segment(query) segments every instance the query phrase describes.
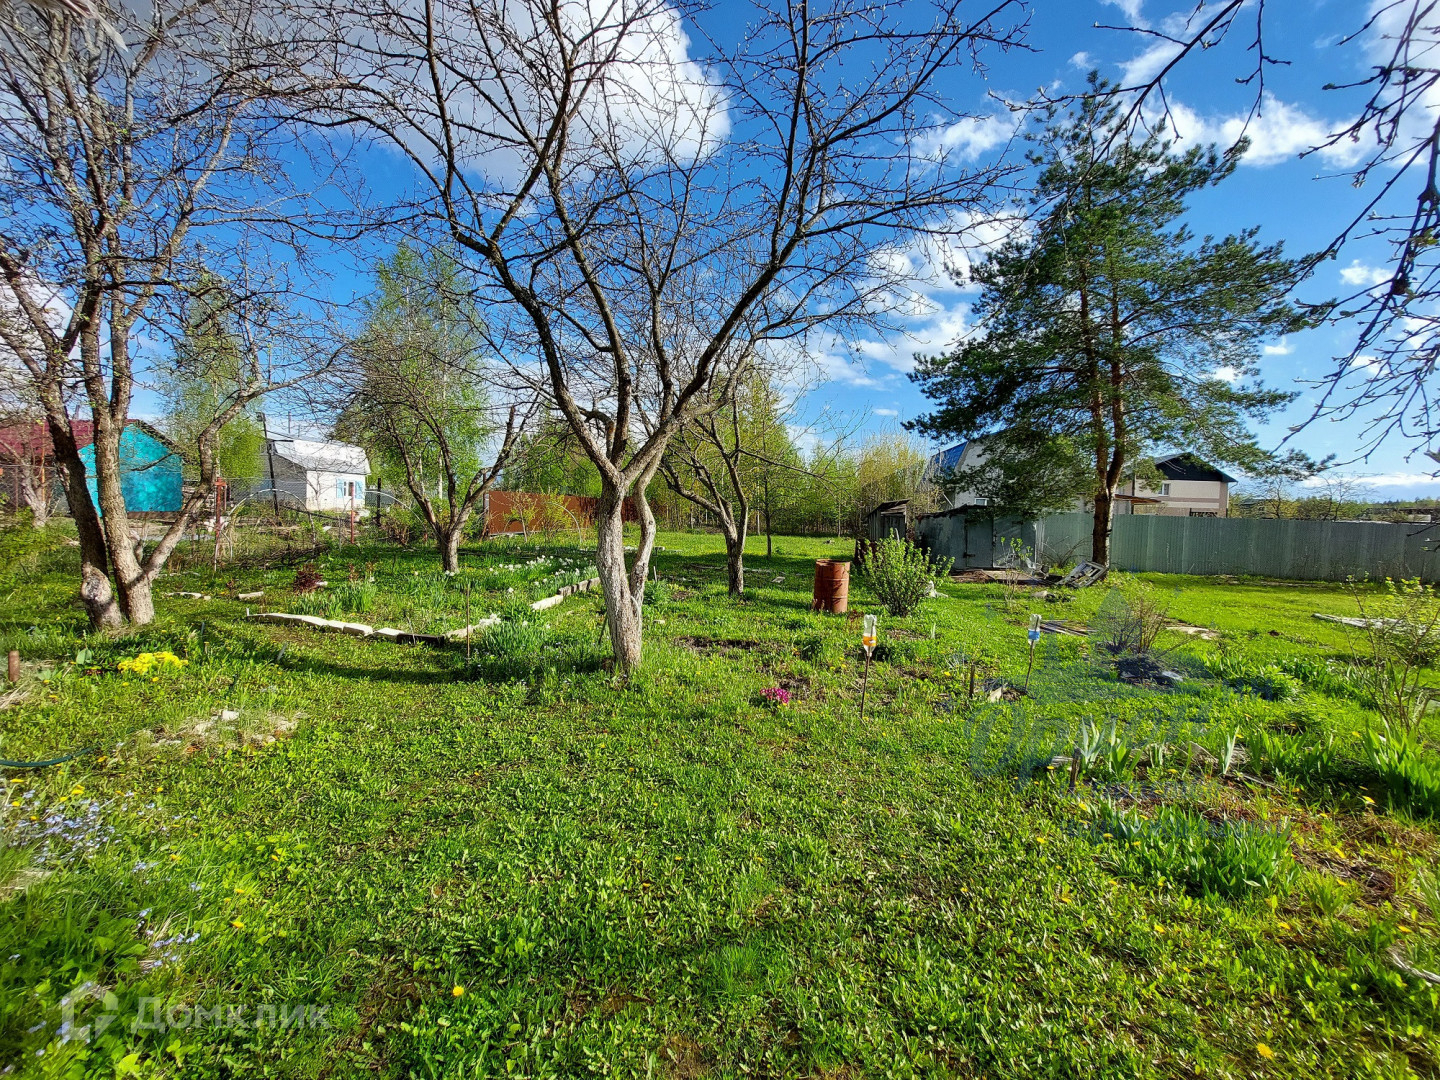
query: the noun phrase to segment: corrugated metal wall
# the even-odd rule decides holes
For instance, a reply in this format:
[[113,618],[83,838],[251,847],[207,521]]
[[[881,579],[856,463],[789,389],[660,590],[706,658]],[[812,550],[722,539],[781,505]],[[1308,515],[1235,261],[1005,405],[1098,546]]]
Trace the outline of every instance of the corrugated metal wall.
[[[1440,579],[1440,525],[1339,522],[1229,518],[1196,518],[1150,515],[1118,515],[1114,521],[1110,566],[1122,570],[1205,575],[1230,574],[1308,580],[1344,581],[1347,577],[1419,577],[1432,582]],[[1044,563],[1063,563],[1089,556],[1092,519],[1087,513],[1050,515],[1034,525],[1034,545]],[[971,558],[964,561],[965,515],[922,519],[917,531],[929,540],[933,551],[954,556],[957,565],[990,565]],[[1002,523],[1013,534],[1014,524],[997,522],[994,553],[998,553]]]

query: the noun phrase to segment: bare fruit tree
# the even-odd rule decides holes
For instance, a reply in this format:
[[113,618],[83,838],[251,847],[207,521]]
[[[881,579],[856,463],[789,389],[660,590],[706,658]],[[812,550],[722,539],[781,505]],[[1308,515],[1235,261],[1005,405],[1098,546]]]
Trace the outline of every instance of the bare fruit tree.
[[[426,192],[418,205],[454,237],[515,384],[544,391],[600,473],[597,556],[616,664],[625,671],[641,662],[643,589],[656,531],[646,492],[675,433],[724,396],[716,393],[751,353],[847,340],[856,332],[892,329],[920,274],[891,254],[915,232],[951,230],[981,214],[997,169],[972,169],[938,151],[953,128],[975,123],[942,94],[942,82],[967,98],[979,98],[978,69],[987,50],[1020,45],[1024,7],[1016,0],[992,0],[974,10],[956,0],[898,5],[848,0],[756,4],[749,26],[726,28],[738,43],[707,40],[703,59],[688,52],[704,10],[663,0],[418,0],[348,0],[317,11],[312,32],[335,39],[335,68],[315,76],[332,94],[319,122],[348,124],[386,139],[408,157]],[[622,508],[632,494],[639,519],[633,559],[627,567]]]
[[[152,584],[214,485],[214,437],[227,422],[275,383],[263,346],[250,350],[240,379],[197,439],[198,477],[174,520],[146,553],[132,535],[122,485],[121,439],[137,394],[183,309],[186,287],[207,272],[224,278],[244,221],[280,215],[275,178],[285,175],[272,141],[284,124],[262,107],[273,92],[263,72],[270,53],[255,10],[244,5],[162,1],[144,8],[10,5],[0,19],[0,150],[8,169],[0,194],[0,305],[0,340],[28,374],[30,394],[42,410],[80,542],[83,600],[95,627],[153,619]],[[89,495],[70,401],[92,425],[96,501]],[[211,226],[210,246],[199,252],[195,232]]]

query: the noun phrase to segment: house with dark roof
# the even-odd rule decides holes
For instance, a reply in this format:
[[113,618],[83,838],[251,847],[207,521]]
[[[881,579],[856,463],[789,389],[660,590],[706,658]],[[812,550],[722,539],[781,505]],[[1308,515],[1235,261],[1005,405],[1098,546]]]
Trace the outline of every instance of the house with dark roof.
[[1158,487],[1134,480],[1121,488],[1119,493],[1130,499],[1132,512],[1169,516],[1228,517],[1229,487],[1239,481],[1188,452],[1172,454],[1156,460],[1155,465],[1161,477]]
[[[1228,513],[1229,489],[1236,479],[1186,451],[1156,459],[1155,465],[1162,478],[1157,487],[1133,480],[1117,489],[1115,512],[1175,516],[1225,517]],[[956,444],[932,455],[924,476],[940,489],[948,509],[987,506],[987,499],[946,480],[958,470],[972,468],[984,462],[986,456],[983,437]],[[1089,510],[1085,500],[1077,499],[1073,510]]]

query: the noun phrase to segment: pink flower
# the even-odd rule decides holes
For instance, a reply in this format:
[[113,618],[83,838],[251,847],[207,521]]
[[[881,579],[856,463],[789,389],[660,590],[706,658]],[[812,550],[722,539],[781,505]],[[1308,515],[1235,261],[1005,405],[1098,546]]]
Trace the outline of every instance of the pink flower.
[[778,705],[786,705],[790,703],[791,699],[791,695],[789,691],[783,688],[777,687],[762,689],[761,696],[771,703]]

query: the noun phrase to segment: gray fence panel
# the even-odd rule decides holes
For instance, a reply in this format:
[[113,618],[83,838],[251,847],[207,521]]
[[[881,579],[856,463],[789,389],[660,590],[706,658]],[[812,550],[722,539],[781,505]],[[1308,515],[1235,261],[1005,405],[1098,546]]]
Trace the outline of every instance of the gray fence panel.
[[[1115,519],[1111,542],[1111,566],[1123,570],[1200,575],[1234,574],[1301,580],[1342,581],[1349,577],[1420,577],[1428,581],[1440,581],[1440,525],[1227,518],[1197,518],[1150,515],[1120,515]],[[1092,517],[1081,512],[1051,515],[1034,524],[1034,533],[1012,521],[997,522],[995,557],[1000,554],[1001,536],[1022,535],[1045,563],[1064,563],[1090,556]],[[987,565],[977,552],[965,559],[965,515],[922,518],[916,529],[935,553],[953,556],[957,567]]]

